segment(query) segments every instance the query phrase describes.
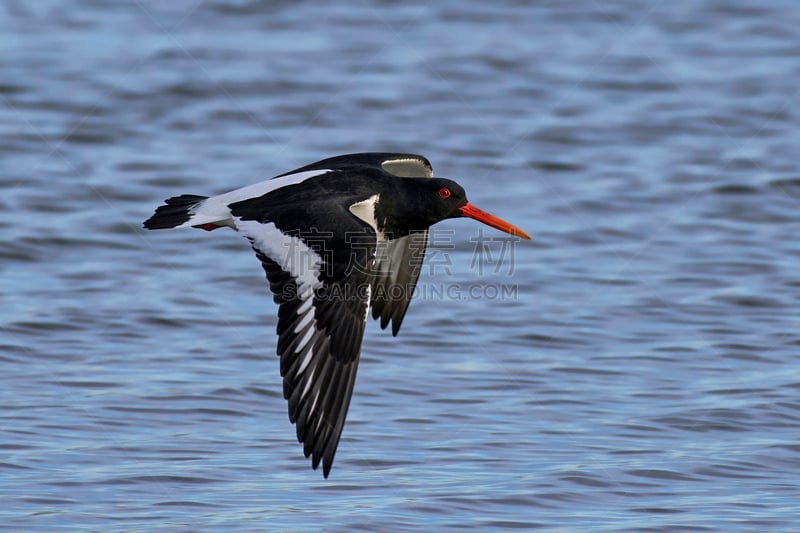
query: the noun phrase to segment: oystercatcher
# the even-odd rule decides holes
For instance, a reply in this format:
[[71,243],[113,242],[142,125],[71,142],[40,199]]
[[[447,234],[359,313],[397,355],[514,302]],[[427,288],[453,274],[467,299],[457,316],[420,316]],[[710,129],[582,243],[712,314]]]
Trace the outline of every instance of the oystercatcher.
[[325,159],[256,184],[215,196],[182,195],[167,199],[143,225],[148,229],[191,227],[209,230],[227,226],[241,233],[250,243],[264,269],[278,309],[277,348],[290,421],[296,424],[297,437],[315,470],[322,461],[324,478],[328,478],[345,420],[355,380],[364,329],[370,307],[383,330],[391,323],[393,336],[397,334],[415,288],[426,247],[428,227],[447,218],[469,217],[523,239],[531,239],[526,232],[468,203],[463,188],[451,180],[433,177],[431,164],[425,157],[413,154],[389,153],[358,153]]

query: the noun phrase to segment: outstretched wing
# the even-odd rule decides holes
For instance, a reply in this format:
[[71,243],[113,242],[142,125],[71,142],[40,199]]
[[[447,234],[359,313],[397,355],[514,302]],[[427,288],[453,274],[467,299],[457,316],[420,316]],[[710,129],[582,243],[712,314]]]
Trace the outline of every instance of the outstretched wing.
[[[428,230],[401,238],[378,243],[375,260],[373,288],[371,297],[372,313],[373,318],[380,319],[380,326],[384,330],[391,321],[393,335],[397,335],[414,292],[421,269],[427,245]],[[407,178],[430,178],[433,174],[432,167],[428,159],[418,154],[398,153],[357,153],[328,158],[294,170],[283,175],[287,175],[324,169],[338,169],[346,167],[361,166],[377,168],[395,176]]]
[[[299,224],[282,220],[280,211],[273,211],[269,218],[253,216],[245,201],[231,206],[234,222],[238,231],[249,240],[266,273],[275,302],[279,305],[277,333],[284,396],[288,401],[289,418],[296,426],[298,442],[303,443],[305,457],[311,456],[314,470],[322,463],[324,477],[329,474],[344,424],[354,386],[371,291],[368,262],[374,251],[376,237],[374,232],[363,226],[353,217],[345,217],[347,228],[338,228],[336,234],[316,232],[312,214],[300,226],[310,230],[296,230]],[[358,232],[365,237],[354,245],[351,235]],[[294,229],[285,232],[281,227]]]
[[409,305],[420,273],[428,239],[428,230],[402,237],[402,238],[379,243],[376,251],[375,266],[375,273],[371,298],[372,314],[374,319],[380,318],[380,327],[385,330],[391,320],[392,326],[392,334],[396,336]]

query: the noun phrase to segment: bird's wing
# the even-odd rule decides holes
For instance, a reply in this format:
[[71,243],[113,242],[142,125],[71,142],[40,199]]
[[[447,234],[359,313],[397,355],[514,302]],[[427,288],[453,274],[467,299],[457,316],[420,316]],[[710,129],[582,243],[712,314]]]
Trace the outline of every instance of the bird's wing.
[[396,337],[413,295],[421,269],[428,240],[428,231],[424,230],[395,240],[380,242],[376,250],[373,287],[371,298],[372,314],[374,319],[380,318],[380,327],[385,330],[391,320],[392,326],[392,334]]
[[[393,336],[397,335],[413,295],[422,266],[428,240],[428,229],[401,238],[380,243],[376,251],[375,268],[371,305],[373,318],[380,319],[380,328],[385,329],[391,320]],[[383,157],[381,167],[388,173],[407,178],[430,178],[433,174],[431,164],[426,158],[413,154],[375,154]]]
[[280,177],[309,171],[326,169],[326,170],[357,167],[369,167],[379,169],[390,174],[401,177],[432,177],[432,168],[428,159],[418,154],[379,152],[367,152],[342,155],[324,159],[277,176]]
[[[304,217],[303,230],[297,230],[298,223],[282,220],[280,210],[271,212],[270,219],[254,217],[244,201],[231,206],[235,226],[250,242],[266,273],[275,302],[279,305],[277,332],[279,337],[277,349],[283,381],[284,396],[288,401],[289,419],[296,424],[298,441],[304,444],[305,457],[311,456],[314,470],[322,461],[324,477],[328,477],[342,431],[353,390],[370,298],[369,260],[374,252],[376,237],[374,231],[352,217],[342,217],[341,222],[347,227],[339,227],[335,232],[317,232],[313,214]],[[351,237],[360,231],[363,236],[359,243]],[[308,213],[314,212],[310,205]]]
[[[400,238],[379,243],[376,255],[374,268],[375,272],[371,301],[373,318],[380,319],[380,325],[383,330],[392,322],[392,334],[396,336],[398,332],[413,295],[421,269],[427,245],[428,230]],[[324,169],[339,169],[345,167],[362,166],[380,169],[395,176],[407,178],[429,178],[433,176],[432,166],[427,158],[417,154],[376,152],[350,154],[328,158],[291,171],[281,176]]]

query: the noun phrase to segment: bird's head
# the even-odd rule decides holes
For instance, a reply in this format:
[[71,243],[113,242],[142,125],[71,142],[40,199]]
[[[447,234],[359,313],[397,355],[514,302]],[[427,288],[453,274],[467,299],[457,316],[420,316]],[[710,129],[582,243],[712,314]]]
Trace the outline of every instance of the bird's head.
[[425,208],[417,211],[427,215],[429,226],[442,220],[452,218],[468,217],[515,236],[529,240],[530,236],[526,232],[511,224],[474,206],[467,200],[465,191],[459,184],[451,180],[443,178],[432,178],[415,180],[418,187],[416,194],[419,198],[420,202]]

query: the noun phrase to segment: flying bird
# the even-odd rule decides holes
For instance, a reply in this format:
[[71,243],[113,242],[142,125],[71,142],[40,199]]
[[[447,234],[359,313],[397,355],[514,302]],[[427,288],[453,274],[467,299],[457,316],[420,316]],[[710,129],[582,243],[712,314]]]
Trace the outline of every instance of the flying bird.
[[277,350],[290,421],[296,425],[297,437],[316,470],[321,462],[325,479],[329,476],[352,395],[364,329],[370,309],[383,330],[391,323],[392,335],[397,335],[411,299],[420,272],[430,226],[447,218],[469,217],[522,239],[531,239],[526,232],[470,204],[462,187],[452,180],[434,177],[430,162],[423,155],[396,153],[359,153],[328,158],[256,184],[212,197],[185,194],[167,199],[144,224],[146,229],[199,228],[210,231],[224,226],[236,230],[248,240],[265,271],[275,301],[278,305]]

